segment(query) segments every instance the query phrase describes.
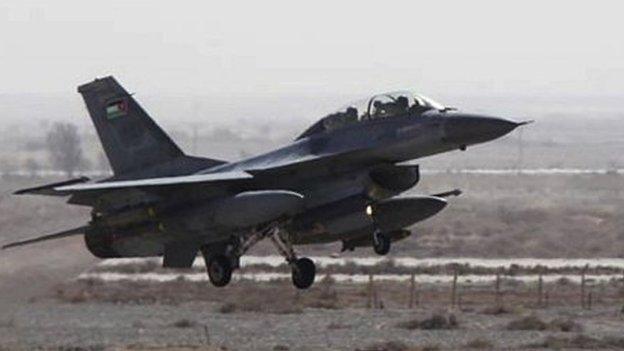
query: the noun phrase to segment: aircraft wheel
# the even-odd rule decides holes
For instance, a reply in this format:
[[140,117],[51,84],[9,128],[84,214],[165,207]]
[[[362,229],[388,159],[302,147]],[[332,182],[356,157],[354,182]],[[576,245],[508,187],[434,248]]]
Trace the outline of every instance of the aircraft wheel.
[[308,258],[300,258],[295,261],[292,265],[292,281],[296,288],[301,289],[307,289],[314,283],[316,270],[314,262]]
[[390,250],[391,245],[391,241],[389,237],[381,232],[379,231],[378,231],[374,233],[373,244],[374,251],[379,255],[386,255]]
[[213,285],[217,287],[223,287],[227,285],[231,280],[233,270],[229,259],[223,255],[215,255],[208,261],[207,266],[207,272],[210,280]]

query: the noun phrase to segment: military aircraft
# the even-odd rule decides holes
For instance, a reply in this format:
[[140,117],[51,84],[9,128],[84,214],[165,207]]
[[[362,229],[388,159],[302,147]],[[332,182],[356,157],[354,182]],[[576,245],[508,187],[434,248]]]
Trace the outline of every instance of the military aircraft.
[[199,252],[204,256],[208,277],[214,286],[222,287],[230,282],[233,270],[240,267],[240,258],[259,240],[269,239],[291,267],[293,284],[300,289],[306,289],[314,283],[316,269],[312,259],[298,256],[292,246],[315,243],[342,242],[343,250],[352,250],[358,247],[372,247],[378,255],[388,254],[392,242],[407,238],[411,233],[406,228],[439,212],[447,205],[446,197],[459,194],[458,190],[432,195],[396,197],[417,184],[420,178],[419,166],[403,162],[486,142],[498,138],[527,123],[461,112],[442,105],[424,96],[406,91],[377,95],[328,115],[307,129],[290,144],[264,154],[234,162],[188,156],[157,125],[131,95],[112,77],[104,77],[80,86],[77,91],[82,95],[114,174],[111,178],[95,182],[84,177],[22,190],[15,193],[69,197],[67,203],[92,207],[92,219],[84,226],[62,232],[4,245],[2,249],[83,234],[87,249],[98,258],[163,256],[163,267],[190,268]]

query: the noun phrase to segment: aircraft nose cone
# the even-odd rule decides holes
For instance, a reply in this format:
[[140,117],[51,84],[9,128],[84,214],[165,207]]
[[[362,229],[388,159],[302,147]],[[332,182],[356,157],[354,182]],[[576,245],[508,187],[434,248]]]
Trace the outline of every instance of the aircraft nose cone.
[[500,118],[474,115],[464,115],[462,116],[456,116],[448,117],[445,123],[445,141],[459,145],[467,145],[481,143],[496,139],[506,135],[522,124],[516,122]]

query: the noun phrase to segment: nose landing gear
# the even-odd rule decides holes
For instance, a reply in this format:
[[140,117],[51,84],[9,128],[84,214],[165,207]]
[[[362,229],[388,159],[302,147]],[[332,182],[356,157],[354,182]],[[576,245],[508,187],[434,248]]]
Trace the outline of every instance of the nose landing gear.
[[372,240],[373,248],[375,253],[379,255],[383,256],[389,253],[391,245],[391,240],[389,236],[385,234],[380,230],[375,217],[375,211],[373,205],[368,205],[365,209],[366,214],[371,218],[374,230]]
[[391,246],[391,242],[390,238],[379,230],[375,230],[373,234],[373,248],[375,253],[382,256],[387,254],[390,250]]

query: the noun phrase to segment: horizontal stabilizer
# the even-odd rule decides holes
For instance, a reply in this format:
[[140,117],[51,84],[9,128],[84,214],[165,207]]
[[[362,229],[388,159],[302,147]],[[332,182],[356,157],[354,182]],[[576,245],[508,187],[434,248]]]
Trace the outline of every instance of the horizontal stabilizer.
[[7,249],[13,247],[22,246],[34,243],[45,241],[58,239],[72,236],[84,234],[89,227],[87,225],[82,227],[76,228],[61,232],[53,234],[46,235],[39,237],[11,243],[2,246],[2,249]]
[[518,126],[521,126],[531,124],[535,122],[534,120],[528,120],[520,122],[519,121]]
[[90,179],[86,177],[81,177],[65,181],[24,189],[19,190],[14,192],[15,195],[31,194],[36,195],[63,196],[65,194],[61,194],[54,190],[55,188],[60,187],[73,185],[87,182]]
[[431,196],[444,198],[452,196],[458,196],[462,194],[462,191],[459,189],[454,189],[454,190],[436,194],[432,195]]

